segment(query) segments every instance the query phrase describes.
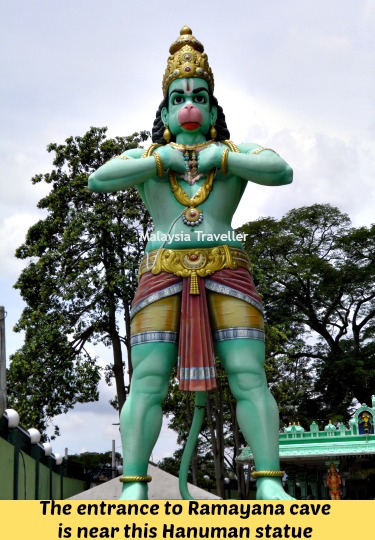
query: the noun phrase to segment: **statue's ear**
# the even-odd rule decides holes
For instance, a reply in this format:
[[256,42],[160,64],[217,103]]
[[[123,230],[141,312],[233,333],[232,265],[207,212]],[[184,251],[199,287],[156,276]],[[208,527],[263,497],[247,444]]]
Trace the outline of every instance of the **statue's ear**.
[[165,107],[163,107],[161,111],[161,118],[164,125],[167,125],[168,123],[169,114],[167,108]]
[[211,121],[211,123],[213,126],[216,122],[218,114],[217,109],[217,108],[214,104],[211,108],[210,115]]

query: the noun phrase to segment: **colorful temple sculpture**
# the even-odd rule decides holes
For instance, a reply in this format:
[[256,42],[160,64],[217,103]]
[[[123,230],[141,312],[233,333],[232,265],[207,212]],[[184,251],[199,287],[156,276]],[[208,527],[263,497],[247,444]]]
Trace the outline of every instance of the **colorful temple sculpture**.
[[[321,430],[316,422],[311,423],[309,430],[305,430],[299,423],[290,424],[279,434],[280,456],[282,467],[286,473],[283,480],[287,487],[289,494],[300,499],[314,498],[319,499],[375,499],[375,435],[374,431],[375,413],[375,395],[373,395],[371,407],[364,404],[358,408],[346,427],[342,422],[335,426],[331,421]],[[251,468],[253,463],[251,449],[246,446],[237,459],[239,463]]]

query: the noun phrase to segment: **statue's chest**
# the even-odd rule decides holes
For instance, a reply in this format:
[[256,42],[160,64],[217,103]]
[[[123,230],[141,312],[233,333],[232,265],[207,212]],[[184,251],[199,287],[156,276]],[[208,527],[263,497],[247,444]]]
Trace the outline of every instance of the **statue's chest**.
[[196,208],[201,210],[205,208],[211,212],[220,209],[226,213],[233,211],[237,205],[241,197],[241,191],[239,182],[234,178],[228,176],[224,177],[219,173],[208,183],[208,177],[204,176],[197,181],[192,185],[176,176],[171,180],[166,177],[160,179],[156,178],[150,181],[145,185],[144,196],[144,200],[151,213],[155,216],[164,217],[184,208]]
[[[193,198],[200,192],[204,189],[206,181],[206,176],[200,176],[200,178],[193,181],[189,181],[180,177],[176,178],[177,182],[176,183],[178,186],[177,190],[181,193],[185,193],[189,198]],[[172,192],[174,192],[172,183],[170,181],[170,185]],[[212,186],[213,188],[213,183]]]

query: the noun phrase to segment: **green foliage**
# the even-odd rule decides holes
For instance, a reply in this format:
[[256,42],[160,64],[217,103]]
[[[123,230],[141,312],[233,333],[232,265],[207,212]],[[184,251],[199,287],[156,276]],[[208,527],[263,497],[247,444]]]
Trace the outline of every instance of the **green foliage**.
[[354,397],[360,402],[369,402],[375,387],[375,226],[369,227],[353,228],[348,216],[331,205],[316,205],[291,211],[278,221],[269,217],[241,226],[241,231],[247,233],[246,248],[253,261],[258,288],[264,299],[268,328],[281,333],[283,337],[279,342],[279,347],[268,353],[268,371],[271,376],[271,386],[281,407],[283,421],[294,420],[292,413],[299,414],[299,420],[309,422],[313,419],[324,418],[333,413],[348,419],[348,409]]
[[[212,458],[212,453],[207,453],[203,455],[199,452],[199,465],[197,473],[196,484],[203,489],[215,489],[216,491],[217,486],[214,462]],[[182,457],[183,449],[179,448],[174,452],[172,457],[165,457],[156,465],[161,469],[176,477],[179,475],[179,469]],[[190,472],[188,476],[188,482],[192,484],[195,480]]]
[[25,345],[13,355],[9,372],[10,399],[13,406],[21,413],[22,423],[44,429],[52,417],[71,408],[77,402],[98,400],[97,386],[100,376],[97,360],[87,348],[87,343],[101,342],[113,349],[113,363],[107,368],[106,377],[109,383],[115,377],[117,394],[113,401],[121,408],[126,398],[126,390],[123,372],[122,343],[127,347],[129,364],[127,369],[131,372],[129,309],[137,283],[136,273],[144,247],[140,232],[145,232],[151,225],[150,218],[134,188],[113,194],[92,193],[87,190],[88,175],[112,157],[128,149],[137,147],[149,137],[148,131],[106,140],[106,128],[91,128],[83,137],[68,137],[63,145],[50,144],[47,151],[55,153],[52,172],[32,178],[34,184],[44,182],[51,186],[50,193],[37,204],[47,215],[29,229],[25,243],[17,249],[16,256],[29,261],[15,285],[27,304],[14,330],[25,333]]
[[[89,469],[99,468],[106,465],[111,466],[112,462],[112,453],[113,452],[109,451],[104,453],[92,452],[85,452],[78,454],[69,455],[68,459],[80,464]],[[115,454],[116,460],[121,461],[122,458],[120,454],[116,452]]]

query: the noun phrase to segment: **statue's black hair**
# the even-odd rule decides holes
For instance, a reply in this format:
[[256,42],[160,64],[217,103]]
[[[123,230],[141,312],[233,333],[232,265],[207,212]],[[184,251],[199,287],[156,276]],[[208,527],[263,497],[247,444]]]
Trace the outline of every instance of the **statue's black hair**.
[[[215,140],[220,141],[226,140],[230,139],[230,134],[226,124],[225,116],[222,107],[218,103],[217,99],[213,95],[210,91],[210,107],[215,106],[217,107],[217,118],[215,126],[217,132],[217,136]],[[163,137],[163,133],[165,128],[164,124],[161,118],[161,112],[164,107],[168,110],[168,97],[165,97],[158,108],[152,130],[152,139],[153,143],[164,144],[165,146],[166,142]],[[172,135],[171,141],[175,143],[175,138],[173,134]],[[210,133],[206,134],[208,139],[210,138],[209,134]]]

